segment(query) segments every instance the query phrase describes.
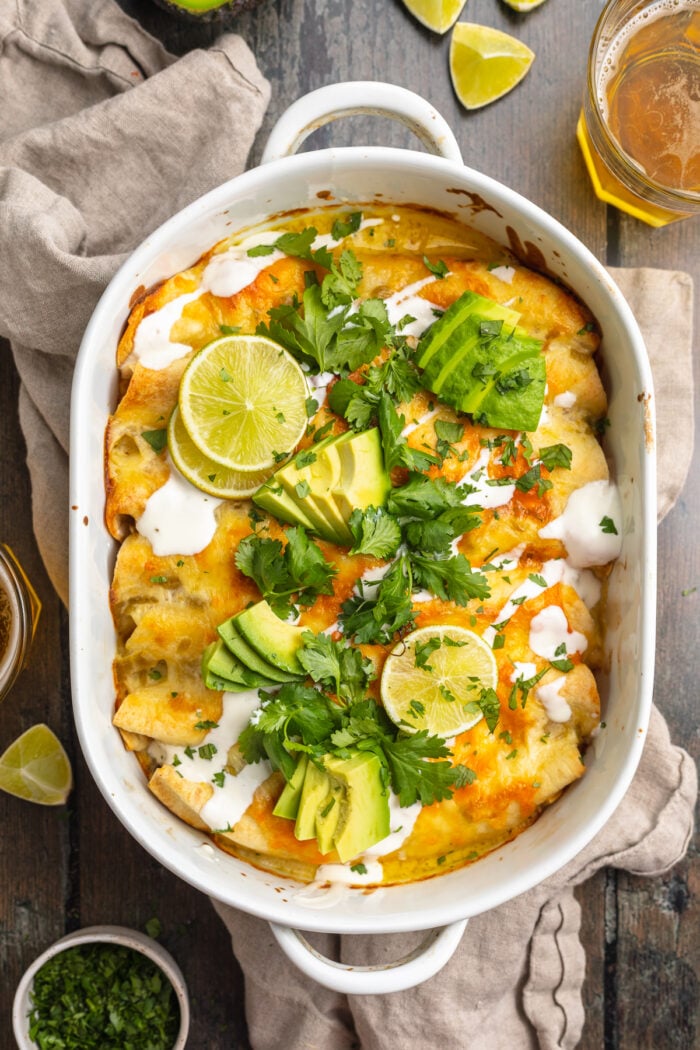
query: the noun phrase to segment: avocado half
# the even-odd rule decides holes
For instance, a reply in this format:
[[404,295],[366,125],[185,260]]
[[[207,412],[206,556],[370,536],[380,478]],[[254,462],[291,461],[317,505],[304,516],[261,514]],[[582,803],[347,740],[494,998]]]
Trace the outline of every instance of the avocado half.
[[211,19],[220,14],[226,14],[237,15],[254,8],[260,4],[263,0],[154,0],[158,5],[171,13],[204,21]]

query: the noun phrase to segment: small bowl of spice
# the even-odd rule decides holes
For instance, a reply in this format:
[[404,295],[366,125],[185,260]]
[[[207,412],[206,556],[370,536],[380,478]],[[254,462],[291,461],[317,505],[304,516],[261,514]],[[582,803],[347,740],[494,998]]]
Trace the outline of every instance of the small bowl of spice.
[[189,1000],[183,975],[171,955],[153,939],[135,930],[116,926],[94,926],[77,931],[54,943],[31,964],[18,985],[13,1004],[13,1024],[15,1039],[20,1050],[45,1050],[56,1047],[79,1050],[185,1050],[190,1021]]

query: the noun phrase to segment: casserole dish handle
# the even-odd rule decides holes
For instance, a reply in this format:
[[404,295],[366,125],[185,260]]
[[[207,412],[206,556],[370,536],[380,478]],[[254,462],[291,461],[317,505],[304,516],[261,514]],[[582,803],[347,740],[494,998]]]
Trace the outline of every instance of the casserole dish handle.
[[450,960],[462,937],[468,920],[464,919],[439,929],[433,929],[413,951],[397,961],[368,966],[349,965],[330,960],[317,951],[306,939],[301,931],[273,923],[269,923],[274,936],[287,957],[304,973],[321,985],[342,993],[358,995],[383,994],[405,990],[425,981],[435,975]]
[[325,124],[345,116],[362,115],[385,116],[403,123],[418,137],[429,152],[462,165],[463,161],[458,143],[444,118],[422,97],[406,89],[393,84],[370,81],[356,81],[328,85],[302,96],[285,111],[273,128],[262,155],[261,164],[294,154],[307,137]]

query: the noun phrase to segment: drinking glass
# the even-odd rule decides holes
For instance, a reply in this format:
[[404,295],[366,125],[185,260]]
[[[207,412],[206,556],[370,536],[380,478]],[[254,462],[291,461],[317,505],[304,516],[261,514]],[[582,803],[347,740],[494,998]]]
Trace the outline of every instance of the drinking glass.
[[700,0],[611,0],[601,13],[590,46],[586,92],[576,133],[597,197],[656,227],[700,213]]

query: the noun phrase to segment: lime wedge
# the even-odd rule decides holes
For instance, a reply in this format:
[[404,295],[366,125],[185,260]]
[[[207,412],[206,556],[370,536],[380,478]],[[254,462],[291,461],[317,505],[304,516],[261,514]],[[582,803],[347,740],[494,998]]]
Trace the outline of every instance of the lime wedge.
[[531,49],[515,38],[491,27],[470,23],[457,23],[454,28],[451,41],[449,61],[453,87],[461,103],[468,109],[480,108],[502,97],[514,88],[527,73],[535,56]]
[[465,0],[403,0],[405,6],[419,22],[435,32],[444,33],[454,24],[464,6]]
[[387,713],[393,722],[409,733],[424,730],[447,739],[465,731],[481,719],[482,715],[478,702],[484,690],[495,689],[498,678],[497,666],[491,648],[476,633],[458,626],[446,625],[420,628],[406,636],[392,651],[385,663],[381,679],[381,698]]
[[263,471],[240,471],[225,467],[204,455],[193,442],[183,424],[179,408],[176,406],[171,415],[167,431],[168,449],[174,464],[183,476],[199,489],[209,494],[225,499],[243,499],[252,495],[270,476],[276,468],[269,468]]
[[65,803],[72,787],[72,772],[69,760],[61,743],[49,727],[42,723],[29,728],[9,746],[0,758],[0,789],[10,794],[32,802],[47,805],[60,805]]
[[182,377],[178,402],[183,425],[195,446],[209,459],[235,471],[261,472],[275,466],[280,457],[292,451],[303,436],[307,423],[306,402],[309,392],[304,374],[298,362],[283,348],[267,338],[253,335],[233,335],[220,338],[205,346],[189,363]]

